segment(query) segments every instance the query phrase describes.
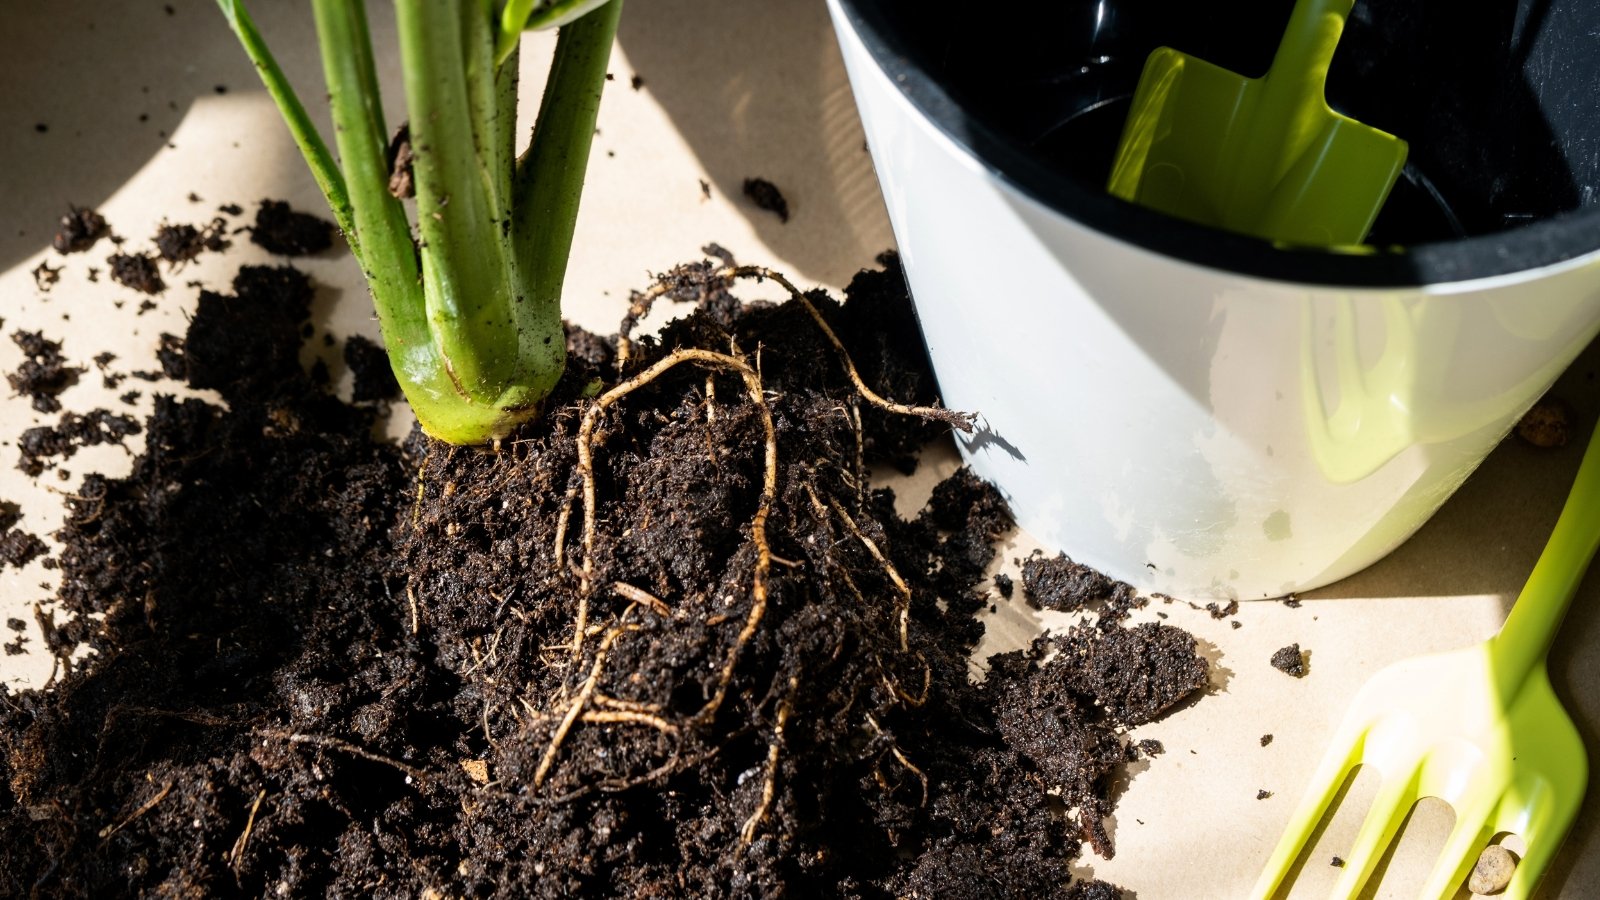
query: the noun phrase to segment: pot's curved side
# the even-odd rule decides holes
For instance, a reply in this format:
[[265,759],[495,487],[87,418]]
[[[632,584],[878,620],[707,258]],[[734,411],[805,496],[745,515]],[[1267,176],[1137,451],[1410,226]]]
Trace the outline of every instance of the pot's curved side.
[[982,414],[980,434],[962,441],[963,456],[1009,497],[1022,525],[1044,543],[1142,588],[1187,597],[1267,598],[1324,585],[1363,568],[1394,549],[1427,520],[1600,329],[1600,254],[1483,281],[1386,289],[1347,289],[1270,280],[1193,265],[1113,239],[1031,199],[972,157],[919,112],[872,57],[836,0],[829,4],[935,370],[948,406]]

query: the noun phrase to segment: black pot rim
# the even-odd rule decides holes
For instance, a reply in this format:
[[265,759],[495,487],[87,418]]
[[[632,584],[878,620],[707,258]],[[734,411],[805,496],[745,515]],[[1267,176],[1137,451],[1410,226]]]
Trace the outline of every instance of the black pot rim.
[[848,21],[876,63],[919,112],[998,179],[1054,211],[1092,229],[1147,250],[1204,267],[1257,278],[1325,286],[1401,288],[1448,284],[1530,272],[1600,251],[1600,209],[1578,210],[1494,234],[1393,249],[1372,248],[1370,253],[1339,252],[1312,248],[1289,248],[1172,218],[1093,189],[1029,156],[1017,143],[969,116],[936,79],[913,61],[901,39],[870,0],[838,0]]

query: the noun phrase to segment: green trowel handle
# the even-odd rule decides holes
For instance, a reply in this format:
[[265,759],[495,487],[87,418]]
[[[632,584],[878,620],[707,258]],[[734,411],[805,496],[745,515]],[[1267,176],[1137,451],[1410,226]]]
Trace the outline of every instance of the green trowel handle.
[[1233,177],[1252,179],[1266,185],[1277,184],[1322,131],[1330,112],[1325,100],[1326,76],[1353,0],[1300,0],[1295,6],[1272,63],[1262,81],[1255,107],[1247,118],[1254,126],[1234,134],[1236,164]]
[[1347,18],[1355,0],[1299,0],[1295,6],[1264,81],[1267,88],[1263,104],[1275,112],[1292,113],[1303,104],[1315,103],[1317,110],[1322,108],[1327,74]]
[[1512,696],[1536,665],[1542,663],[1562,619],[1600,543],[1600,428],[1589,442],[1573,486],[1548,541],[1499,634],[1491,641],[1491,653],[1502,695]]

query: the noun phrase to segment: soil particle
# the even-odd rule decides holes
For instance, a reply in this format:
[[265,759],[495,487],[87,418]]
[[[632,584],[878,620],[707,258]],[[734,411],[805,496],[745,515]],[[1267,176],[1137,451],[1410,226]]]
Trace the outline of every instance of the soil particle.
[[277,255],[293,257],[314,254],[327,250],[332,246],[335,228],[331,222],[314,215],[293,210],[287,202],[266,199],[261,201],[251,233],[252,242]]
[[185,356],[185,340],[169,333],[162,333],[159,338],[156,356],[164,376],[171,379],[181,380],[187,377],[187,362]]
[[386,159],[389,172],[388,189],[391,195],[399,199],[408,199],[415,196],[414,175],[414,156],[409,137],[409,123],[402,123],[390,140],[387,148]]
[[21,510],[19,505],[10,501],[0,500],[0,531],[8,530],[15,526],[21,519]]
[[109,231],[106,221],[95,209],[85,207],[69,206],[69,212],[61,218],[59,227],[52,240],[52,245],[58,253],[65,254],[87,251],[101,238],[107,235]]
[[386,401],[395,399],[399,395],[400,389],[386,353],[381,346],[364,336],[354,335],[346,340],[343,350],[344,361],[352,373],[354,380],[352,398],[355,402]]
[[1239,603],[1236,598],[1224,605],[1214,602],[1206,604],[1205,608],[1209,613],[1211,618],[1219,620],[1235,615],[1239,609]]
[[1540,399],[1517,423],[1515,430],[1518,437],[1532,446],[1548,449],[1566,446],[1572,438],[1575,414],[1569,403],[1557,397],[1547,396]]
[[1014,582],[1010,575],[1003,573],[996,573],[993,580],[996,589],[1002,597],[1009,599],[1013,596],[1014,590]]
[[243,207],[236,203],[229,203],[218,206],[218,211],[230,216],[240,216],[244,211]]
[[1273,654],[1270,661],[1272,666],[1280,671],[1297,678],[1303,678],[1307,673],[1304,655],[1298,643],[1296,643],[1279,649]]
[[1274,737],[1271,733],[1262,735],[1259,742],[1261,747],[1269,746],[1274,741]]
[[29,272],[33,276],[36,288],[42,292],[47,293],[59,282],[62,268],[50,266],[47,260],[43,260]]
[[776,214],[784,224],[789,221],[789,208],[787,199],[776,185],[766,179],[758,178],[746,178],[743,183],[743,192],[758,208]]
[[1075,562],[1061,553],[1055,558],[1033,556],[1023,562],[1021,572],[1024,595],[1035,607],[1066,612],[1074,612],[1102,603],[1109,616],[1125,618],[1130,610],[1143,607],[1147,601],[1138,595],[1131,585],[1111,578],[1093,569]]
[[46,552],[48,548],[38,536],[13,527],[0,534],[0,564],[20,568]]
[[36,477],[52,464],[49,460],[70,458],[82,447],[110,444],[122,445],[126,438],[142,432],[139,423],[130,416],[101,409],[95,409],[83,414],[69,411],[62,414],[55,426],[38,426],[25,430],[18,442],[20,452],[19,469],[30,476]]
[[1330,865],[1337,868],[1343,868],[1345,865],[1345,860],[1338,856],[1333,856],[1330,861]]
[[111,280],[143,293],[153,295],[164,291],[166,287],[157,267],[154,257],[146,254],[132,254],[116,253],[107,258]]
[[1473,868],[1468,879],[1467,888],[1473,894],[1490,896],[1500,894],[1508,887],[1513,876],[1518,861],[1516,856],[1502,845],[1492,843],[1482,851]]
[[41,332],[30,332],[19,330],[12,334],[11,339],[21,350],[25,358],[15,371],[5,376],[11,388],[16,394],[30,397],[32,409],[42,413],[53,413],[62,409],[58,395],[76,383],[84,368],[68,365],[61,351],[62,343],[44,338]]
[[1263,789],[1259,789],[1256,795],[1257,801],[1268,799],[1273,796],[1273,792]]
[[630,78],[630,84],[633,90],[637,91],[643,88],[645,81],[640,75],[636,74]]
[[[65,667],[53,691],[0,697],[0,895],[367,896],[589,896],[1120,897],[1109,884],[1071,881],[1080,836],[1109,856],[1112,784],[1132,753],[1122,732],[1201,689],[1207,672],[1192,638],[1172,627],[1104,621],[993,659],[983,684],[968,677],[987,555],[978,549],[1003,520],[991,489],[965,471],[938,489],[939,505],[908,521],[895,515],[893,493],[869,488],[865,466],[910,452],[929,427],[868,413],[802,306],[726,303],[726,283],[699,275],[695,313],[634,344],[627,376],[681,348],[762,350],[756,402],[739,375],[681,365],[602,408],[590,385],[616,376],[611,341],[581,337],[547,415],[493,451],[443,446],[415,433],[403,448],[371,441],[371,410],[345,405],[315,386],[297,361],[312,286],[294,269],[246,267],[228,295],[203,292],[186,341],[189,382],[219,390],[228,406],[158,396],[146,449],[125,480],[90,475],[67,501],[59,627],[41,609],[40,630],[58,658],[81,642],[97,651]],[[898,270],[858,276],[845,306],[814,296],[873,389],[904,402],[926,402],[932,391]],[[576,439],[583,420],[596,423],[592,511],[586,510]],[[770,414],[778,463],[767,469],[766,416]],[[593,630],[574,630],[580,604]]]
[[225,239],[226,223],[220,218],[216,218],[203,229],[190,224],[161,224],[153,238],[153,242],[161,258],[174,266],[194,260],[203,251],[219,252],[228,248],[230,242]]

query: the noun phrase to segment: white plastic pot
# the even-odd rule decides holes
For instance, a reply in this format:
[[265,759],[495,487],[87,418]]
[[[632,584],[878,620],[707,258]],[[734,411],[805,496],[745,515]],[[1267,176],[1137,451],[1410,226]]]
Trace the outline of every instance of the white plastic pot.
[[911,57],[869,0],[828,0],[944,403],[981,414],[981,432],[960,440],[965,459],[1009,497],[1022,525],[1043,543],[1144,589],[1195,598],[1269,598],[1328,584],[1376,561],[1402,543],[1441,505],[1600,328],[1600,220],[1584,212],[1492,235],[1366,256],[1288,250],[1166,219],[1065,180],[974,119]]

